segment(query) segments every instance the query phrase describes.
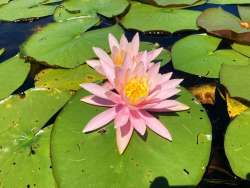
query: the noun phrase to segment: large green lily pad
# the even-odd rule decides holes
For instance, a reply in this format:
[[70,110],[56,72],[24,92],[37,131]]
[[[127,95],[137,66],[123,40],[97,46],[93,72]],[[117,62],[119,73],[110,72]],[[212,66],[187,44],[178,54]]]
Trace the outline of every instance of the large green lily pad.
[[18,54],[17,56],[10,58],[12,59],[7,60],[4,62],[0,63],[0,87],[1,85],[0,94],[0,99],[2,99],[8,96],[21,86],[27,77],[29,73],[30,69],[30,65],[29,63],[25,63],[25,60],[19,58]]
[[227,89],[232,97],[239,97],[244,99],[250,101],[250,87],[249,83],[250,73],[250,65],[239,66],[235,65],[223,65],[221,69],[220,76],[220,81]]
[[29,56],[42,63],[52,66],[57,66],[67,68],[73,68],[79,65],[84,63],[88,59],[94,58],[95,56],[92,48],[95,46],[107,50],[109,49],[108,42],[108,34],[113,33],[118,39],[123,32],[123,30],[117,25],[97,30],[87,31],[86,30],[95,25],[99,20],[93,17],[91,18],[86,18],[67,21],[60,23],[53,23],[42,29],[42,31],[38,32],[30,37],[28,41],[22,46],[22,54],[25,56]]
[[[246,11],[242,11],[240,15],[242,16],[242,19],[239,18],[226,11],[225,11],[221,8],[211,8],[206,10],[198,17],[197,24],[201,27],[205,29],[206,29],[206,31],[215,35],[230,39],[242,43],[250,43],[250,25],[248,28],[248,24],[247,22],[250,18],[246,19],[248,20],[243,20],[249,17],[245,15]],[[240,13],[240,8],[239,11]]]
[[250,57],[250,46],[248,45],[241,44],[237,43],[233,43],[231,46],[234,50],[248,57]]
[[99,74],[94,70],[86,64],[82,65],[78,67],[73,69],[47,69],[43,70],[38,74],[36,75],[35,80],[36,80],[35,85],[36,87],[55,88],[62,90],[77,90],[81,87],[80,86],[81,83],[94,82],[100,81],[104,79],[104,77]]
[[249,0],[208,0],[208,3],[215,4],[249,4]]
[[121,22],[126,28],[139,30],[144,32],[147,31],[164,31],[173,33],[174,32],[182,30],[194,30],[198,29],[196,24],[196,20],[200,13],[199,11],[188,10],[180,9],[160,8],[144,4],[138,3],[132,3],[132,4],[128,13],[125,17],[122,18]]
[[31,89],[26,92],[25,95],[20,96],[18,95],[10,97],[0,102],[0,179],[0,187],[8,188],[21,187],[46,187],[53,188],[55,185],[52,173],[50,157],[50,149],[49,145],[50,139],[50,130],[45,129],[41,129],[56,112],[66,103],[70,96],[70,94],[59,91],[51,91],[44,89]]
[[250,141],[249,137],[250,127],[250,110],[244,112],[234,119],[230,124],[227,130],[225,137],[225,151],[231,167],[234,173],[241,178],[250,180],[250,162],[249,164],[250,156]]
[[250,62],[248,58],[240,54],[233,50],[228,49],[224,50],[216,50],[221,40],[221,39],[214,37],[202,34],[203,35],[193,35],[186,37],[175,43],[172,49],[172,59],[174,67],[178,70],[180,70],[188,73],[206,77],[213,78],[218,78],[220,69],[223,63],[228,64],[240,64],[244,65]]
[[63,2],[62,7],[63,8],[58,9],[54,17],[56,21],[69,19],[73,19],[76,17],[93,16],[97,16],[97,14],[100,14],[107,17],[113,17],[113,16],[121,14],[126,9],[129,4],[127,0],[97,0],[93,1],[89,0],[68,0]]
[[178,185],[195,185],[199,183],[205,171],[209,158],[211,143],[211,129],[209,120],[202,106],[196,101],[190,93],[184,90],[178,99],[191,107],[191,110],[183,112],[159,116],[160,120],[168,127],[173,137],[173,142],[169,142],[149,130],[145,141],[139,135],[134,132],[129,145],[127,149],[123,155],[119,155],[116,146],[114,124],[110,123],[105,130],[88,134],[81,133],[83,128],[91,118],[104,110],[104,108],[93,106],[80,102],[80,98],[88,94],[80,90],[59,115],[54,126],[52,134],[52,161],[55,178],[59,187],[64,188],[71,188],[80,187],[91,188],[89,187],[102,188],[106,187],[113,188],[119,187],[142,188],[147,188],[160,177],[165,178],[171,186]]
[[37,18],[52,15],[56,7],[56,5],[43,5],[41,4],[45,1],[43,0],[13,0],[15,1],[10,1],[10,2],[1,6],[0,7],[0,20],[9,21],[23,20],[33,18]]

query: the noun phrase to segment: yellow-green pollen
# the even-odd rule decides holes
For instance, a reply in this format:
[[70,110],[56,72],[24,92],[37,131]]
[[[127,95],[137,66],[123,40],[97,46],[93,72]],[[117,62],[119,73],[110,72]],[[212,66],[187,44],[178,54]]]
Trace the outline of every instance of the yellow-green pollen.
[[125,85],[124,89],[126,97],[128,98],[130,104],[135,105],[139,103],[143,98],[149,95],[149,90],[148,79],[145,77],[137,77],[130,79]]

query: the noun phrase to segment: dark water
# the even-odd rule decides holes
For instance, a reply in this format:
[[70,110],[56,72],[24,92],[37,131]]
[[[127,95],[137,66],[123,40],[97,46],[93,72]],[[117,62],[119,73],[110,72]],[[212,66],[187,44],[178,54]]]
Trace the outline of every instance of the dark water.
[[[204,106],[210,118],[213,128],[213,144],[210,162],[206,172],[199,186],[202,188],[239,188],[250,188],[250,183],[241,179],[236,177],[232,172],[225,155],[224,146],[224,137],[225,131],[229,123],[229,118],[227,112],[225,103],[217,92],[216,97],[216,102],[215,106],[209,105]],[[53,21],[52,17],[47,17],[32,22],[14,23],[0,23],[0,48],[5,48],[6,50],[3,56],[0,56],[0,63],[11,57],[19,52],[19,46],[34,32],[40,28]],[[155,43],[156,42],[167,49],[171,49],[171,47],[175,42],[188,35],[200,33],[204,33],[203,29],[198,31],[192,31],[178,32],[171,35],[169,34],[158,34],[140,33],[141,40]],[[220,87],[219,80],[202,78],[194,76],[174,70],[171,63],[162,68],[161,72],[166,72],[173,71],[176,77],[184,78],[183,86],[188,87],[199,84],[215,82]],[[168,182],[166,178],[162,177],[158,177],[149,188],[164,188],[168,187]],[[15,93],[19,93],[33,86],[32,74],[22,87],[18,89]],[[237,16],[238,16],[237,6],[226,5],[221,7]],[[199,10],[204,10],[213,7],[219,7],[216,5],[207,4],[188,9]],[[116,21],[103,18],[102,27],[111,25]],[[126,31],[126,35],[130,40],[136,31]],[[230,41],[224,40],[221,47],[227,48]],[[53,118],[50,122],[54,120]]]

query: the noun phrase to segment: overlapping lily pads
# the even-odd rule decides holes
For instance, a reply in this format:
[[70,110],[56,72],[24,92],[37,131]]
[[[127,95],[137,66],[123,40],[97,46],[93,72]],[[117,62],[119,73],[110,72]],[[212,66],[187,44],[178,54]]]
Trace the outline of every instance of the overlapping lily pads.
[[249,45],[245,45],[237,43],[235,43],[230,46],[236,51],[248,57],[250,57],[250,46]]
[[250,142],[249,138],[250,124],[250,110],[244,112],[234,119],[230,124],[226,133],[225,138],[225,151],[231,167],[234,173],[241,178],[250,180],[250,167],[249,163],[250,157]]
[[73,69],[46,69],[41,71],[35,78],[36,81],[35,84],[36,87],[55,88],[62,90],[77,90],[80,88],[80,84],[82,83],[91,82],[95,82],[100,81],[104,79],[104,77],[99,74],[91,68],[86,64],[85,64]]
[[92,47],[100,47],[107,50],[108,46],[107,38],[109,33],[113,33],[117,37],[119,38],[123,31],[117,24],[113,26],[96,30],[86,31],[97,23],[99,19],[91,17],[92,18],[86,18],[67,21],[60,23],[53,23],[42,29],[42,31],[38,32],[29,38],[29,39],[23,46],[21,51],[24,56],[29,56],[42,63],[52,66],[57,66],[67,68],[72,68],[76,67],[81,64],[85,63],[86,60],[95,57]]
[[[223,65],[221,71],[220,76],[220,80],[222,84],[226,87],[229,92],[231,97],[239,97],[246,100],[250,101],[250,89],[249,85],[250,71],[250,65],[239,66],[235,65]],[[240,76],[240,80],[239,82],[239,78]]]
[[126,28],[139,30],[144,32],[147,31],[160,31],[171,32],[171,33],[182,30],[194,30],[198,29],[196,24],[196,20],[200,13],[199,11],[187,10],[182,9],[160,8],[149,5],[138,3],[132,3],[132,4],[128,13],[125,17],[122,18],[121,22]]
[[197,22],[200,27],[204,28],[208,32],[213,34],[219,36],[233,40],[237,41],[237,42],[250,44],[250,26],[248,22],[250,18],[248,13],[242,9],[239,8],[239,12],[241,16],[241,19],[224,10],[221,8],[212,8],[205,10],[198,18]]
[[1,85],[0,94],[0,100],[8,96],[21,86],[27,77],[29,73],[30,69],[30,65],[29,63],[25,63],[25,60],[19,58],[18,54],[17,56],[14,57],[4,62],[0,63],[0,87]]
[[[80,90],[59,115],[56,121],[52,134],[52,161],[54,173],[58,186],[62,188],[75,187],[84,187],[88,188],[93,187],[97,188],[110,187],[128,187],[135,188],[139,187],[143,188],[147,188],[160,177],[167,181],[171,186],[178,185],[194,185],[198,184],[205,170],[209,158],[211,142],[211,129],[209,120],[201,105],[186,91],[183,91],[178,99],[191,107],[191,111],[172,114],[159,114],[159,118],[168,128],[172,134],[173,138],[173,142],[168,142],[149,130],[145,140],[135,133],[133,135],[128,148],[123,155],[119,155],[116,147],[115,138],[115,130],[111,122],[106,129],[94,133],[86,134],[82,133],[82,129],[90,119],[102,111],[104,108],[98,108],[80,102],[80,98],[88,94]],[[195,155],[195,160],[192,159]]]
[[212,78],[218,78],[220,69],[223,63],[228,64],[236,64],[245,65],[250,62],[248,58],[240,54],[233,50],[229,49],[216,50],[221,41],[221,39],[214,37],[206,35],[193,35],[186,37],[179,41],[174,44],[172,51],[172,59],[174,67],[179,70],[192,74]]
[[179,1],[173,0],[139,0],[144,3],[147,2],[145,3],[155,4],[161,6],[190,6],[195,4],[201,0],[177,0]]
[[55,113],[66,103],[70,96],[68,93],[58,91],[42,89],[31,89],[21,96],[18,95],[10,97],[0,102],[0,162],[0,171],[1,187],[9,188],[18,187],[55,187],[55,185],[52,173],[50,157],[50,149],[49,145],[50,141],[50,132],[49,128],[43,129],[42,128]]
[[208,3],[215,4],[249,4],[249,0],[208,0]]
[[113,16],[121,14],[126,9],[129,4],[127,0],[97,0],[93,1],[87,0],[67,0],[69,1],[65,1],[62,5],[62,8],[57,9],[55,16],[55,20],[60,21],[68,19],[73,19],[77,17],[92,16],[97,16],[97,14],[100,14],[107,17],[113,17]]
[[53,14],[56,7],[56,5],[43,5],[44,0],[15,0],[8,2],[8,3],[1,6],[0,7],[0,20],[7,21],[26,20],[24,19],[37,18],[51,15]]

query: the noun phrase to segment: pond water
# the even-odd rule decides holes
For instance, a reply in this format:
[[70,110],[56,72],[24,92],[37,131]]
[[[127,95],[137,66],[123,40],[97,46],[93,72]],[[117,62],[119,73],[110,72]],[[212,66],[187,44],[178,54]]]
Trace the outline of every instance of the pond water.
[[[217,99],[215,105],[204,105],[205,109],[206,109],[212,123],[213,129],[213,139],[211,157],[209,165],[201,183],[200,183],[199,187],[219,188],[224,187],[250,187],[250,183],[241,179],[236,177],[232,172],[228,163],[223,146],[224,142],[224,135],[230,119],[229,118],[224,100],[223,101],[217,91],[216,96]],[[5,48],[6,52],[0,57],[0,63],[18,53],[19,47],[31,34],[47,24],[53,21],[52,17],[48,17],[28,22],[22,22],[14,23],[0,22],[0,48]],[[203,33],[203,30],[192,32],[179,32],[172,35],[164,33],[140,33],[141,39],[144,41],[148,41],[158,43],[162,46],[168,49],[178,40],[188,35],[192,34]],[[175,71],[176,77],[184,78],[183,86],[188,87],[203,83],[209,83],[213,82],[218,84],[218,80],[214,79],[208,79],[194,76],[178,71],[174,70],[171,62],[162,68],[161,72]],[[33,79],[28,79],[22,87],[18,89],[15,93],[20,93],[33,86]],[[167,185],[167,181],[163,178],[159,178],[156,182],[153,182],[151,188],[155,187],[159,188]],[[225,5],[222,8],[238,16],[237,6]],[[213,7],[219,7],[216,5],[208,4],[191,8],[189,9],[198,10],[204,10]],[[115,20],[109,20],[103,17],[102,27],[108,26],[113,24]],[[126,36],[131,39],[136,31],[126,31]],[[228,41],[224,40],[222,44],[224,48],[228,46]],[[53,118],[52,120],[49,122],[53,122]]]

